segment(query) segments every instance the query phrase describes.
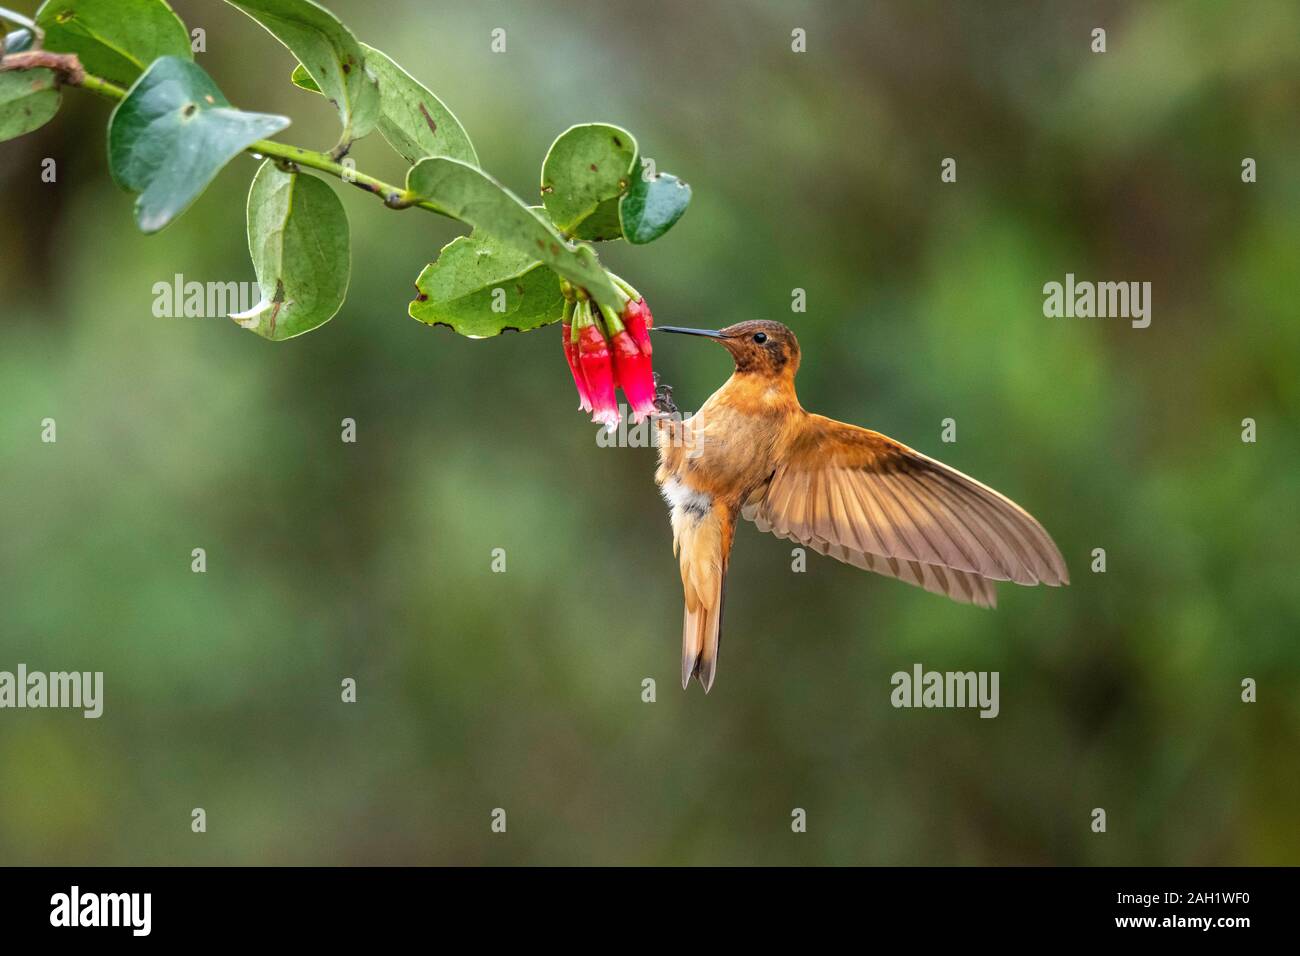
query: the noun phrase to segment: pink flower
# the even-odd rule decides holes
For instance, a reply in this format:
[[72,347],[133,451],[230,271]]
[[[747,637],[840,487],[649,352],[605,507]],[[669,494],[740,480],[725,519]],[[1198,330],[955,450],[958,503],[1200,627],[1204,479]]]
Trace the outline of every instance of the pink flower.
[[579,363],[578,344],[574,335],[567,307],[566,314],[562,322],[563,346],[565,358],[570,369],[580,400],[580,411],[591,412],[593,408],[589,395],[586,382]]
[[623,321],[634,341],[647,358],[651,357],[652,351],[649,330],[653,325],[653,317],[643,297],[633,299],[629,298],[623,313]]
[[615,374],[613,362],[605,335],[592,313],[590,301],[584,300],[579,303],[575,315],[575,324],[578,328],[578,358],[593,412],[592,420],[601,423],[609,430],[617,429],[620,420],[615,393]]
[[612,349],[618,381],[631,406],[634,421],[640,421],[641,417],[654,414],[655,387],[651,365],[651,357],[638,346],[629,330],[625,326],[612,337]]

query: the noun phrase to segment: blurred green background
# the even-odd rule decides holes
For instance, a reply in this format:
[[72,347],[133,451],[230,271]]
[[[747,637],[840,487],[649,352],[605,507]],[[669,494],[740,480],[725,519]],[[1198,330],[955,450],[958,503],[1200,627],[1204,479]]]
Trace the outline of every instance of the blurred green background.
[[[1300,589],[1296,585],[1300,303],[1300,7],[1291,2],[1086,4],[495,2],[478,4],[336,0],[330,8],[437,92],[466,125],[485,167],[527,198],[550,140],[571,123],[604,119],[632,129],[646,154],[693,185],[695,202],[673,231],[651,247],[602,246],[604,261],[644,291],[660,322],[716,327],[755,316],[790,322],[804,346],[800,391],[805,407],[886,432],[999,488],[1039,517],[1063,549],[1075,583],[1063,590],[999,587],[1000,608],[984,613],[816,556],[792,574],[790,545],[743,526],[736,537],[719,680],[711,695],[678,689],[681,591],[650,449],[603,449],[579,412],[554,328],[472,342],[406,317],[416,274],[459,229],[421,211],[390,212],[359,190],[339,186],[353,229],[353,281],[344,311],[314,334],[273,345],[222,319],[155,319],[154,282],[252,280],[242,214],[255,160],[238,157],[185,216],[155,237],[142,236],[106,170],[103,132],[111,104],[75,90],[51,125],[0,147],[0,669],[103,670],[106,712],[97,722],[66,711],[0,711],[0,863],[1300,864]],[[222,3],[178,0],[179,15],[208,34],[202,64],[236,105],[294,117],[282,140],[325,149],[338,133],[328,104],[288,84],[293,58],[255,23]],[[1001,672],[1001,716],[891,708],[889,675],[912,666]],[[1044,319],[1041,287],[1070,271],[1081,279],[1152,281],[1154,321]],[[657,368],[694,409],[731,370],[723,350],[678,339],[657,342]],[[353,150],[362,170],[400,181],[403,166],[376,134]],[[191,548],[207,548],[208,573],[190,573]],[[42,158],[58,160],[58,184],[39,182]],[[941,158],[957,158],[958,182],[940,183]],[[357,678],[359,702],[340,703],[342,678]],[[341,418],[358,421],[357,444],[339,442]],[[1258,680],[1259,703],[1240,702],[1242,678]],[[1109,53],[1089,52],[1095,26],[1107,28]],[[1090,832],[1092,807],[1108,810],[1108,833]],[[489,52],[492,28],[507,29],[508,53]],[[207,810],[208,833],[190,833],[191,808]],[[42,418],[57,419],[58,443],[40,443]],[[508,810],[508,833],[489,832],[494,807]],[[790,52],[792,28],[807,29],[808,53]],[[793,288],[807,289],[808,312],[790,314]],[[1258,184],[1240,181],[1245,156],[1258,160]],[[939,441],[943,418],[957,419],[957,444]],[[1240,441],[1242,418],[1258,421],[1258,443]],[[790,832],[794,807],[808,811],[808,833]],[[1107,549],[1107,573],[1089,573],[1095,547]],[[490,572],[492,548],[507,550],[507,573]],[[658,702],[641,702],[643,678],[657,680]]]

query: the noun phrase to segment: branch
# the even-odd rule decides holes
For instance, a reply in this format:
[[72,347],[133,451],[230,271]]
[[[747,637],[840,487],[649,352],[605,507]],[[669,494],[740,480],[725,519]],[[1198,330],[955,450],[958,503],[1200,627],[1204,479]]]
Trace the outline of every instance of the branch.
[[[389,208],[400,209],[411,207],[420,208],[457,221],[462,221],[431,202],[419,198],[405,189],[336,162],[326,153],[266,140],[257,140],[244,150],[254,156],[275,158],[283,164],[308,167],[326,173],[376,196]],[[121,100],[126,96],[126,90],[102,78],[86,72],[75,54],[63,54],[37,50],[6,55],[0,61],[0,71],[12,71],[42,68],[53,70],[58,76],[61,85],[80,87],[110,99]]]
[[42,68],[50,69],[58,75],[62,84],[78,86],[95,89],[95,85],[85,83],[88,79],[92,79],[105,87],[109,87],[116,92],[109,94],[121,98],[126,92],[97,77],[88,77],[75,54],[62,54],[41,50],[35,50],[9,54],[0,59],[0,71],[15,71]]

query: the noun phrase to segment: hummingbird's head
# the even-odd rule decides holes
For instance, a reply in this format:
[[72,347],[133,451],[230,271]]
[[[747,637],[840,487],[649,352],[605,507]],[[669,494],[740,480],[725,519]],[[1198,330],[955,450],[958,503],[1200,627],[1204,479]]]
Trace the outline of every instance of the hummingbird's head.
[[800,350],[794,332],[779,322],[763,320],[753,320],[738,323],[718,331],[666,326],[654,326],[655,331],[703,336],[715,340],[731,353],[737,372],[774,376],[793,376],[799,366]]

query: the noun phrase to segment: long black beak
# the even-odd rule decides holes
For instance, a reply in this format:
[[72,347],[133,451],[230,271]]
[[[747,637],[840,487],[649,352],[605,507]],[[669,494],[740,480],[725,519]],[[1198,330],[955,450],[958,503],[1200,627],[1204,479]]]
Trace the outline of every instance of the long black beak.
[[682,334],[708,337],[718,339],[722,339],[727,337],[721,332],[713,330],[705,330],[681,327],[665,326],[652,326],[652,331],[658,331]]

